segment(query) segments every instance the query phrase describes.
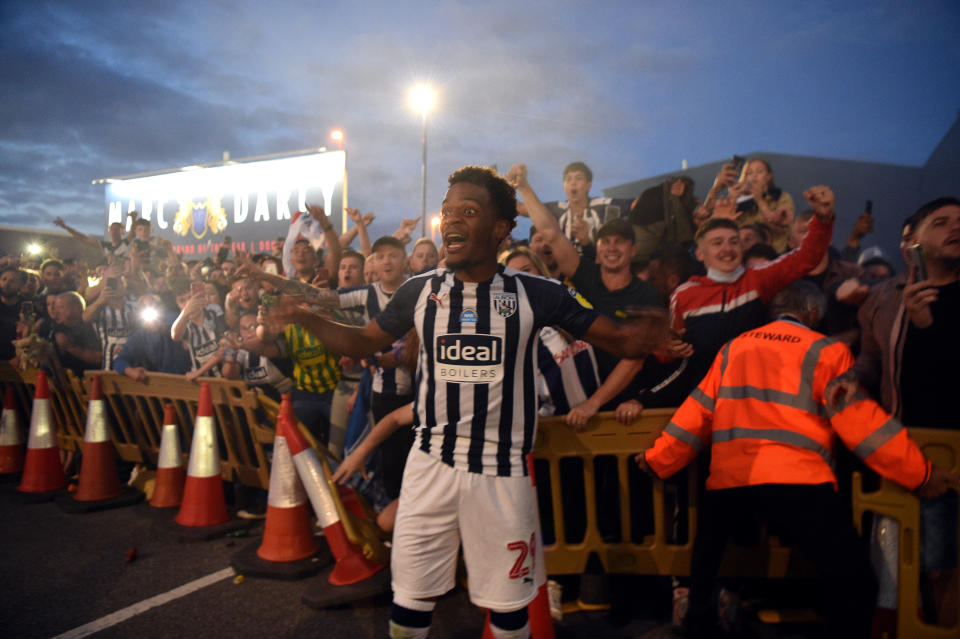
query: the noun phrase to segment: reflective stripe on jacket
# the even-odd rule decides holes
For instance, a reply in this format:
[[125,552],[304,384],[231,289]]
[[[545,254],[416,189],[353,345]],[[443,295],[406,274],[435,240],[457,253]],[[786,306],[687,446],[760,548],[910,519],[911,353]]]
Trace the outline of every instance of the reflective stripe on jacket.
[[721,349],[704,379],[680,407],[646,456],[647,463],[661,477],[668,477],[688,464],[704,446],[711,446],[711,464],[706,486],[710,490],[771,483],[798,484],[837,483],[832,467],[836,436],[872,469],[912,490],[925,483],[930,464],[899,422],[863,393],[837,413],[825,406],[824,389],[829,381],[851,368],[854,360],[848,347],[790,320],[779,320],[738,336]]

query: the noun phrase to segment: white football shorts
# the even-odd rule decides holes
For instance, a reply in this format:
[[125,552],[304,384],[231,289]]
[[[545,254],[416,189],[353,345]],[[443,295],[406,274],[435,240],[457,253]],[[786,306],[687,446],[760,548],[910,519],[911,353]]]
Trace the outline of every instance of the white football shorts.
[[410,452],[404,472],[394,533],[391,564],[393,592],[398,599],[428,599],[442,595],[454,587],[458,548],[461,542],[468,576],[470,599],[475,605],[500,612],[507,612],[523,608],[536,597],[538,587],[545,579],[542,558],[535,492],[529,477],[503,477],[478,474],[455,469],[415,447]]

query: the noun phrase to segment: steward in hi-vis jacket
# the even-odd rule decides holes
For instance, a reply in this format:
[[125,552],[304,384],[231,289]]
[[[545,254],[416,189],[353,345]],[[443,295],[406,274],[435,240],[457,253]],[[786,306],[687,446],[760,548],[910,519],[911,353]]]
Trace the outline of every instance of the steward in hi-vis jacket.
[[824,577],[824,611],[831,636],[868,636],[877,589],[869,561],[853,527],[850,515],[836,491],[837,482],[832,465],[836,436],[873,470],[913,491],[937,493],[960,479],[932,466],[900,423],[862,393],[835,411],[826,400],[828,383],[850,369],[855,361],[847,346],[809,329],[822,315],[825,302],[818,288],[807,282],[797,282],[774,297],[770,309],[778,320],[734,338],[721,349],[704,379],[682,404],[652,448],[637,455],[637,464],[665,479],[684,467],[705,447],[710,447],[711,460],[692,558],[690,603],[687,624],[691,636],[702,636],[710,622],[709,596],[729,532],[736,521],[757,514],[778,527],[775,531],[800,547]]

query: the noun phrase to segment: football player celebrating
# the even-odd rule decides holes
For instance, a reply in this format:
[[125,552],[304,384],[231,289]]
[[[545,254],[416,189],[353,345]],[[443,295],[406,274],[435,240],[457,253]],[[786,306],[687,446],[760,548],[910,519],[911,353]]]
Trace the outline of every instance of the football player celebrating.
[[299,323],[334,350],[354,358],[373,354],[415,327],[420,341],[415,387],[415,441],[404,470],[393,542],[392,563],[394,602],[390,624],[391,637],[427,637],[435,600],[454,586],[457,552],[461,542],[470,583],[470,599],[477,605],[491,610],[491,629],[496,637],[526,637],[529,633],[526,606],[538,594],[533,563],[537,538],[536,501],[524,461],[533,444],[537,420],[536,349],[538,331],[551,324],[610,352],[635,359],[647,355],[667,338],[665,315],[654,312],[623,324],[581,306],[560,283],[498,265],[497,248],[515,225],[517,205],[514,187],[490,169],[469,165],[453,173],[441,209],[441,233],[446,251],[446,266],[405,281],[379,316],[362,328],[338,324],[288,300],[278,307],[279,320]]

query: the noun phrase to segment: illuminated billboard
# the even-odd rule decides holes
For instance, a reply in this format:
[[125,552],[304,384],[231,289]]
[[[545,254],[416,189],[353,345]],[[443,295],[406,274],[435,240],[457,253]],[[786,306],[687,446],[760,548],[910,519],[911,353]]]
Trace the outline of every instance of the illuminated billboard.
[[106,221],[105,230],[113,222],[126,223],[127,213],[134,211],[151,222],[153,235],[170,240],[177,251],[185,255],[204,257],[216,251],[226,235],[232,238],[236,249],[255,252],[269,251],[272,240],[286,235],[292,216],[310,204],[321,204],[334,221],[339,219],[345,205],[345,151],[330,151],[256,161],[236,161],[208,167],[187,167],[181,170],[142,177],[105,179]]

